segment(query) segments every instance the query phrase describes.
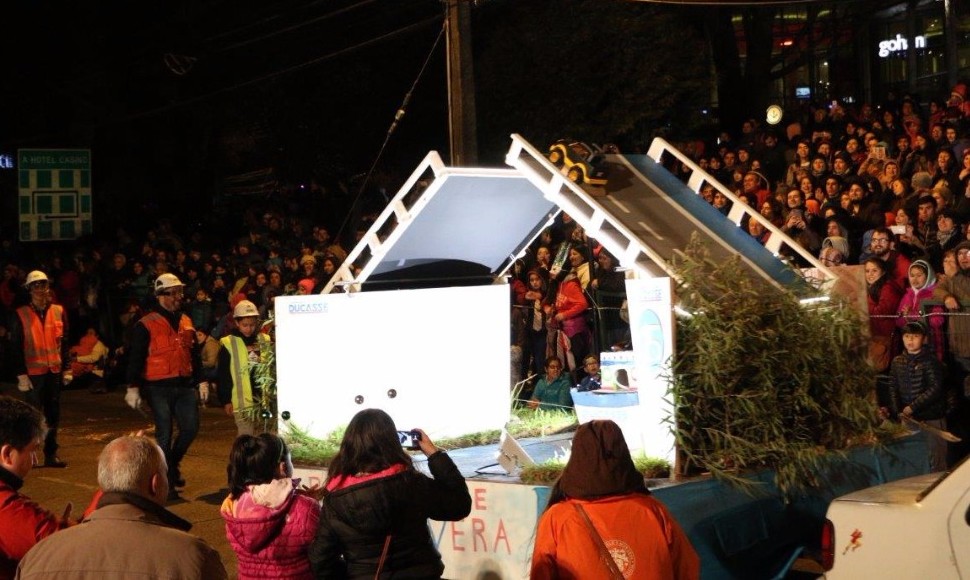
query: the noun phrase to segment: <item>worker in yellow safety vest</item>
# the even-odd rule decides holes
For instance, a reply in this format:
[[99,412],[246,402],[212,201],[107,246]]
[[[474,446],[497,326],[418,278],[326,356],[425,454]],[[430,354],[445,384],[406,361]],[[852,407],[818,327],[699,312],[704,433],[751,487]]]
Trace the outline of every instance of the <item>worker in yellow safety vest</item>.
[[256,364],[267,359],[270,340],[268,335],[259,331],[259,312],[254,303],[243,299],[234,307],[233,316],[236,322],[236,328],[228,335],[220,339],[221,346],[218,358],[218,372],[217,395],[227,415],[234,417],[239,435],[247,434],[251,435],[255,434],[255,423],[252,416],[254,397],[260,397],[260,388],[255,378]]

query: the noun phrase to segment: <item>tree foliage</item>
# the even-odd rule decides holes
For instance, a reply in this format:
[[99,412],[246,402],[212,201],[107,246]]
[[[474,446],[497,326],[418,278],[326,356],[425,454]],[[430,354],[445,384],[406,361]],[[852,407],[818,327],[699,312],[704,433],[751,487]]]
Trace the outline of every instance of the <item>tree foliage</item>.
[[508,134],[518,131],[534,143],[550,143],[558,138],[573,137],[594,142],[619,142],[625,146],[643,144],[658,132],[688,132],[700,122],[700,111],[711,91],[704,42],[694,33],[694,28],[679,20],[679,12],[640,3],[615,0],[522,0],[485,4],[476,12],[474,44],[480,150],[483,158],[496,158],[508,148]]
[[[277,423],[277,414],[278,410],[275,350],[275,342],[269,341],[259,341],[259,357],[258,362],[252,363],[254,370],[255,385],[259,390],[258,396],[255,392],[252,406],[238,411],[244,414],[245,418],[260,426],[263,430],[272,429]],[[271,318],[263,323],[263,327],[272,328],[275,320]]]
[[688,465],[741,485],[754,485],[741,474],[745,470],[774,469],[776,485],[785,492],[815,485],[821,468],[839,455],[830,453],[864,441],[878,439],[877,414],[874,398],[875,371],[868,365],[861,317],[852,308],[835,301],[816,307],[802,305],[794,293],[753,281],[735,259],[722,264],[712,264],[704,247],[694,238],[677,270],[683,282],[679,292],[683,307],[694,315],[678,319],[678,352],[672,368],[672,390],[676,411],[676,440]]

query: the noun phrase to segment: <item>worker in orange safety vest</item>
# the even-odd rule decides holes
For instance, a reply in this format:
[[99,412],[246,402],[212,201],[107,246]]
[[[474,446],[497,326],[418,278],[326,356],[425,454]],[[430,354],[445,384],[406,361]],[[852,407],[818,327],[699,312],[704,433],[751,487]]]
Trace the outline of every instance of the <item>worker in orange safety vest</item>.
[[[186,486],[179,465],[199,431],[199,395],[195,387],[208,390],[208,383],[202,380],[201,361],[194,328],[188,316],[181,312],[184,286],[175,274],[163,273],[155,280],[154,286],[157,303],[132,329],[129,353],[130,357],[127,375],[128,385],[125,402],[134,409],[140,409],[143,389],[154,416],[156,441],[166,456],[170,486],[170,499],[177,499],[177,488]],[[179,431],[173,441],[173,422]]]
[[18,388],[28,403],[43,412],[48,429],[44,442],[44,467],[64,468],[68,465],[58,457],[57,434],[60,416],[60,397],[63,384],[63,361],[67,360],[67,317],[63,307],[52,303],[49,280],[45,273],[39,270],[29,272],[25,282],[30,298],[30,303],[16,309],[16,316],[11,334],[15,343],[14,352],[23,355],[15,359],[15,371],[18,378]]

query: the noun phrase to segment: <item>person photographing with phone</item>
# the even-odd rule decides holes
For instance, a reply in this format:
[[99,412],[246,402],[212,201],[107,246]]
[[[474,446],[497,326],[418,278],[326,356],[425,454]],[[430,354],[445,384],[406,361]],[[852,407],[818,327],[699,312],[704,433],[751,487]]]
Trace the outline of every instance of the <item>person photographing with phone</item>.
[[[310,550],[310,563],[317,578],[375,578],[379,577],[440,578],[444,570],[444,564],[431,536],[426,520],[455,521],[467,517],[471,510],[471,498],[463,477],[449,456],[435,445],[424,431],[400,432],[389,415],[380,409],[366,409],[357,413],[349,423],[338,451],[328,469],[319,527]],[[417,471],[405,448],[415,445],[427,456],[432,478]]]

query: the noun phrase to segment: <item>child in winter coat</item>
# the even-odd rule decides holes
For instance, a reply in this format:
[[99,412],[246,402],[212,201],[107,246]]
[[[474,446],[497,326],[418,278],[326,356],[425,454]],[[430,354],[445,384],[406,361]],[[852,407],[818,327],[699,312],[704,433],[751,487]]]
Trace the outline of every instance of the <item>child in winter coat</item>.
[[[895,357],[892,362],[890,372],[893,381],[891,393],[892,411],[902,417],[906,425],[914,432],[920,429],[908,419],[922,422],[938,429],[946,430],[945,418],[947,403],[942,378],[942,365],[925,345],[928,331],[922,322],[915,321],[906,323],[902,330],[902,335],[905,352]],[[936,435],[924,434],[927,440],[929,451],[929,460],[932,471],[944,471],[946,467],[947,443]]]
[[308,557],[308,550],[318,526],[320,510],[319,502],[298,490],[299,480],[292,478],[293,469],[288,449],[281,437],[264,432],[258,436],[242,435],[234,441],[227,470],[230,494],[223,503],[220,512],[226,523],[226,535],[238,558],[238,576],[239,580],[272,578],[303,579],[313,578]]
[[909,278],[910,284],[899,303],[896,324],[900,331],[908,322],[921,321],[926,324],[929,334],[926,346],[932,349],[938,360],[943,361],[945,335],[943,327],[945,321],[944,310],[941,306],[934,306],[926,307],[922,302],[933,300],[933,291],[936,287],[937,281],[933,267],[925,260],[920,259],[913,262],[909,268]]

